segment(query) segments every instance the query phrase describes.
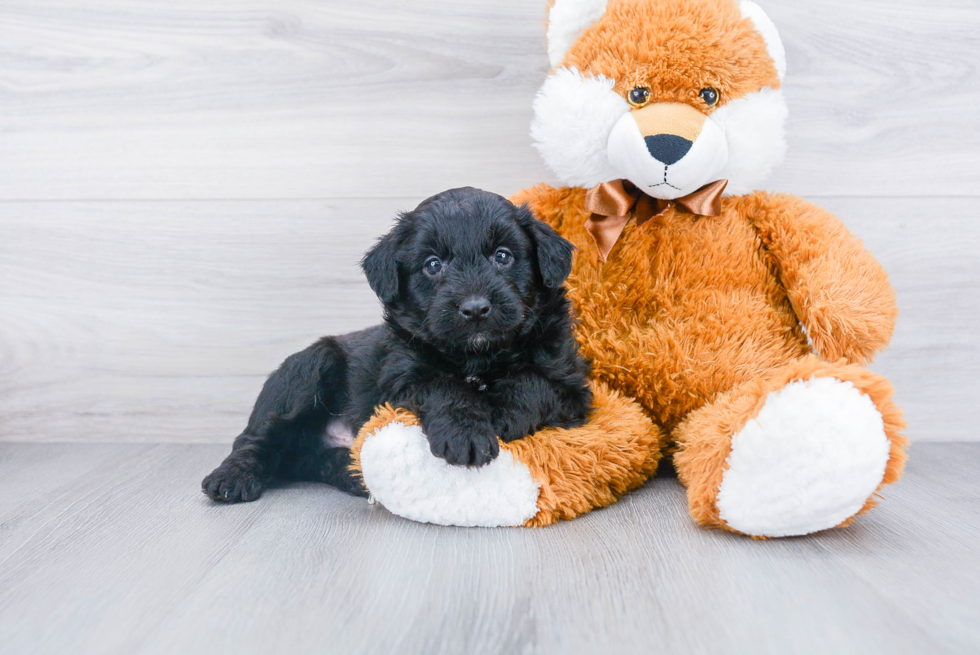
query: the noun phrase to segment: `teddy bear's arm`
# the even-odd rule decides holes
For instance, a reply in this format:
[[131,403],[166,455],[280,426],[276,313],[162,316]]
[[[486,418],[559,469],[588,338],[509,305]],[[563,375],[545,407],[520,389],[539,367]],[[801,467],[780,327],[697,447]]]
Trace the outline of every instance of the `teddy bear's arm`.
[[897,314],[895,293],[882,266],[832,213],[793,196],[758,193],[747,198],[747,214],[753,220],[763,242],[778,268],[779,275],[794,309],[817,351],[827,360],[833,361],[843,357],[852,362],[867,362],[891,340]]

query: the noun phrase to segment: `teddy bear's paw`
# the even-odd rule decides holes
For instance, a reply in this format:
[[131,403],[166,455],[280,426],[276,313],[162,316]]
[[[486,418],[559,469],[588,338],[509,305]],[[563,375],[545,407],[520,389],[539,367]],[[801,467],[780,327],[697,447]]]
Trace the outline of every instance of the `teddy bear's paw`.
[[527,466],[516,460],[510,450],[502,449],[496,458],[481,467],[454,466],[432,454],[429,443],[421,427],[395,421],[382,426],[364,440],[360,453],[360,466],[363,479],[373,498],[394,514],[417,521],[443,525],[492,527],[505,526],[519,526],[538,513],[539,484],[533,478]]
[[832,377],[820,377],[802,381],[795,381],[768,395],[760,412],[733,437],[730,455],[717,498],[720,517],[732,528],[745,534],[770,537],[802,535],[837,526],[858,513],[883,480],[890,449],[881,414],[871,399],[852,384]]

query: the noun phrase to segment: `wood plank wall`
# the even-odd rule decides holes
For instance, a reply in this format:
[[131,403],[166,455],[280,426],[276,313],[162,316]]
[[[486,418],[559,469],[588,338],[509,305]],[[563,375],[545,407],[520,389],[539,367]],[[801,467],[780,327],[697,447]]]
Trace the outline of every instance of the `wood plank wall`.
[[[356,267],[356,260],[395,214],[438,190],[467,183],[507,194],[538,181],[555,182],[529,144],[530,103],[547,70],[542,32],[543,0],[415,0],[167,0],[5,0],[0,5],[0,441],[229,441],[240,429],[264,377],[285,356],[323,334],[359,328],[378,321],[379,308]],[[787,42],[790,152],[768,188],[802,194],[838,213],[884,263],[898,290],[902,314],[892,347],[875,364],[895,382],[914,440],[977,440],[980,347],[974,333],[980,314],[980,112],[980,6],[973,0],[914,1],[762,0]]]

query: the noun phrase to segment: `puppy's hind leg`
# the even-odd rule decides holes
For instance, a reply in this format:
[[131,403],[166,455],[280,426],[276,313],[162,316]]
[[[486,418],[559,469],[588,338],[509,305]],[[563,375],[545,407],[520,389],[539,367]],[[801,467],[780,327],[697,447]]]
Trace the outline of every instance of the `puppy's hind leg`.
[[274,477],[281,477],[280,468],[284,461],[293,462],[322,456],[321,436],[329,418],[345,400],[346,358],[343,351],[333,338],[328,337],[291,356],[268,378],[257,400],[245,431],[235,439],[232,451],[220,466],[202,481],[202,490],[213,500],[230,503],[251,501],[258,499]]
[[352,495],[366,497],[368,494],[360,477],[351,473],[350,468],[352,462],[351,449],[342,447],[327,447],[322,445],[314,452],[306,453],[295,457],[288,455],[283,458],[279,473],[282,478],[287,480],[321,482],[331,485]]

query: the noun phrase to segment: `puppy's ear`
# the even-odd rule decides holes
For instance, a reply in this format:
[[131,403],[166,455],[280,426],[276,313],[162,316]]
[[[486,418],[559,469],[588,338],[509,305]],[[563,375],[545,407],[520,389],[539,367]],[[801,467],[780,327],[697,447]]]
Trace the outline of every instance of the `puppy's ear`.
[[391,303],[398,298],[400,284],[397,257],[397,252],[404,238],[404,231],[405,215],[399,218],[399,224],[388,233],[380,238],[370,250],[365,254],[360,264],[370,286],[383,303]]
[[571,243],[559,235],[547,224],[535,218],[528,205],[517,206],[518,221],[530,234],[535,244],[539,270],[544,284],[549,288],[556,288],[562,284],[570,274],[572,265],[572,253],[575,248]]

